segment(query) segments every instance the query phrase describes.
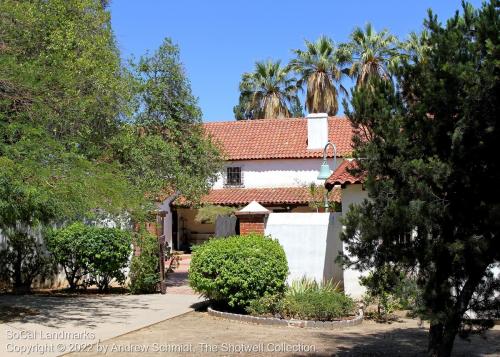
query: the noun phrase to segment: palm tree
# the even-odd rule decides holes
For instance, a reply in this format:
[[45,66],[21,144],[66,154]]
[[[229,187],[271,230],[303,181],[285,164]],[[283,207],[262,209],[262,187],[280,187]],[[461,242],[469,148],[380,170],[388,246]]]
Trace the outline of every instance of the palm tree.
[[306,50],[293,50],[296,56],[290,63],[290,67],[302,77],[299,80],[298,85],[302,87],[305,82],[307,86],[306,103],[307,110],[311,113],[327,112],[330,115],[335,115],[338,110],[338,94],[339,90],[345,91],[344,87],[340,84],[343,74],[341,67],[342,64],[334,44],[330,38],[322,36],[315,42],[305,41]]
[[299,88],[296,79],[290,75],[290,69],[281,65],[281,61],[275,61],[270,60],[266,61],[256,62],[254,71],[250,73],[244,73],[240,85],[240,96],[239,103],[235,108],[235,114],[242,119],[277,118],[287,118],[291,116],[291,109],[298,101],[297,93]]
[[377,33],[370,23],[367,23],[364,29],[358,27],[350,34],[351,42],[342,46],[342,50],[345,55],[349,56],[351,65],[347,73],[352,77],[356,79],[356,87],[366,85],[372,77],[376,76],[386,80],[390,80],[390,72],[388,69],[397,61],[399,56],[398,49],[398,42],[396,37],[392,35],[386,30]]
[[411,59],[417,62],[421,62],[425,61],[426,57],[431,49],[432,48],[428,45],[429,37],[429,32],[424,29],[420,34],[413,32],[410,33],[407,40],[402,44],[402,46],[406,53],[405,55]]

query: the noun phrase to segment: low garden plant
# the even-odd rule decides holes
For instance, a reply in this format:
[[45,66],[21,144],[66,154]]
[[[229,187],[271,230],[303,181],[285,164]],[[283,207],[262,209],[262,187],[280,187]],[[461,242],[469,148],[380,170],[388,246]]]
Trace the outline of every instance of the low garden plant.
[[212,239],[201,245],[194,248],[189,273],[189,284],[197,292],[210,299],[218,306],[236,311],[243,311],[254,300],[267,296],[273,296],[283,294],[286,287],[285,283],[288,273],[288,266],[284,250],[277,240],[255,234],[243,236],[235,236],[219,239]]
[[329,321],[351,316],[355,313],[355,304],[353,300],[339,289],[338,285],[330,281],[319,283],[311,279],[303,279],[292,282],[283,295],[265,296],[257,300],[252,301],[247,308],[247,312],[252,315],[261,316],[272,316],[289,319]]

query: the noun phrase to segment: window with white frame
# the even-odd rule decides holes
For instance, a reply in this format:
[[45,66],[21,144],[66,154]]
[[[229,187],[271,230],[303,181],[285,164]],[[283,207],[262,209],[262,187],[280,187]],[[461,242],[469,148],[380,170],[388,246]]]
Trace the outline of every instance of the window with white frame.
[[225,183],[226,186],[243,186],[242,170],[241,167],[231,166],[226,168]]

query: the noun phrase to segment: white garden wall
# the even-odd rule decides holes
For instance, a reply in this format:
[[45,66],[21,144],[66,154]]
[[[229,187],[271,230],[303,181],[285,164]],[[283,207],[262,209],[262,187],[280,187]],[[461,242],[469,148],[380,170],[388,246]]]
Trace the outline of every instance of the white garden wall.
[[335,261],[338,252],[342,250],[341,241],[338,239],[341,227],[339,220],[341,213],[271,213],[268,218],[265,230],[265,234],[277,239],[283,247],[287,256],[290,273],[289,282],[305,277],[313,279],[319,282],[326,280],[343,281],[342,268]]

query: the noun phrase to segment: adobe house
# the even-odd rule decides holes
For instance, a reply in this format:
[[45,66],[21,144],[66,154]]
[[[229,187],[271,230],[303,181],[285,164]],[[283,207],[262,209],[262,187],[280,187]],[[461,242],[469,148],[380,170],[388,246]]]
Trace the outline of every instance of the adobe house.
[[[324,146],[329,141],[336,145],[337,153],[337,167],[330,166],[333,172],[351,153],[352,128],[348,119],[344,117],[329,117],[325,114],[310,114],[306,118],[268,119],[205,123],[204,130],[222,149],[226,160],[223,171],[219,173],[218,179],[208,194],[202,198],[202,204],[209,204],[240,208],[255,200],[271,212],[317,212],[309,203],[318,198],[312,197],[309,186],[313,183],[322,187],[325,182],[317,179],[322,160]],[[160,209],[165,213],[163,233],[171,246],[177,250],[204,241],[215,234],[215,224],[195,222],[197,209],[186,205],[184,200],[171,196],[162,202]],[[329,196],[329,200],[340,205],[341,199],[341,190],[334,187]],[[333,151],[329,149],[327,156],[330,160],[333,156]]]

